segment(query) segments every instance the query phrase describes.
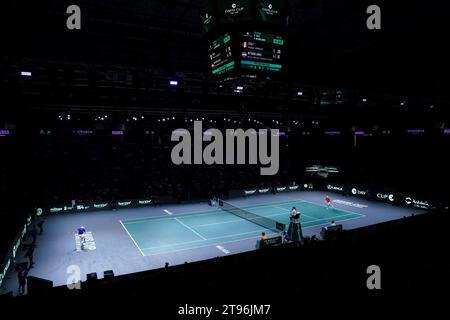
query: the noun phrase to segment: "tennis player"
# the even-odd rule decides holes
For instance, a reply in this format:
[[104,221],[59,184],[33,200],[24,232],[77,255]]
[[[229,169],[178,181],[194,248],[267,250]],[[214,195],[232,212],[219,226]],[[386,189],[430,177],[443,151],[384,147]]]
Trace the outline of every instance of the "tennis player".
[[332,199],[328,196],[326,196],[325,199],[326,208],[329,209],[329,208],[333,208]]
[[77,233],[80,239],[81,249],[84,250],[84,246],[86,239],[86,230],[84,226],[82,226],[77,229]]

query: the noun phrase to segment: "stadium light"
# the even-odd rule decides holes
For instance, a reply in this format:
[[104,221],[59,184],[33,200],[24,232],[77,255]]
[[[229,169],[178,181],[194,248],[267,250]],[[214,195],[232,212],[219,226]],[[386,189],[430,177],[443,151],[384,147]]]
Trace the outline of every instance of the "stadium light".
[[30,77],[32,76],[32,72],[26,71],[21,71],[21,76],[26,77]]
[[171,87],[172,86],[177,86],[178,85],[178,81],[172,80],[170,82]]

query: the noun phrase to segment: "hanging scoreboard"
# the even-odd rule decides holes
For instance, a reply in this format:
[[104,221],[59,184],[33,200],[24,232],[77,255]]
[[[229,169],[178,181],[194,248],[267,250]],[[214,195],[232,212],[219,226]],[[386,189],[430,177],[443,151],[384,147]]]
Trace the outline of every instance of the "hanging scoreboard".
[[288,13],[287,0],[209,0],[201,15],[202,26],[208,41],[211,72],[216,75],[221,75],[233,70],[232,74],[235,75],[264,72],[281,73],[286,68],[285,63],[286,47],[284,35],[286,30]]
[[282,36],[278,35],[261,32],[245,32],[241,38],[241,45],[240,64],[242,69],[251,69],[261,71],[267,71],[282,72],[282,60],[284,41]]
[[211,69],[213,74],[222,74],[231,70],[235,68],[235,61],[233,56],[232,47],[232,38],[230,34],[226,33],[225,34],[217,38],[210,43],[209,51],[209,55],[211,64]]

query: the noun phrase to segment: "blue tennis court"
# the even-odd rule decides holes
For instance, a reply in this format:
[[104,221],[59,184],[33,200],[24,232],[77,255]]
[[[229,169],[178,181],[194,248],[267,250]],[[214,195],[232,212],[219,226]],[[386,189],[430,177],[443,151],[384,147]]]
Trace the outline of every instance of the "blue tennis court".
[[[220,209],[203,212],[191,212],[182,214],[123,220],[121,223],[143,256],[149,256],[164,253],[168,253],[256,238],[264,232],[269,235],[277,234],[272,230],[270,230]],[[293,201],[273,202],[241,207],[243,209],[260,216],[269,218],[288,225],[291,207],[295,207],[302,213],[301,220],[303,229],[321,225],[327,225],[333,220],[337,222],[361,218],[365,215],[339,209],[328,209],[323,206],[301,200],[291,200]]]

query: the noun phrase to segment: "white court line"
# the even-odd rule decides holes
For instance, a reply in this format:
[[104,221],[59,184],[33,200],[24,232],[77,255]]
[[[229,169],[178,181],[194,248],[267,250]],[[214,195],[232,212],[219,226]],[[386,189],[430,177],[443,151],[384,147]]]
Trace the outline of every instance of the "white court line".
[[[254,220],[259,219],[260,217],[265,218],[269,217],[282,216],[280,215],[286,216],[285,212],[281,214],[263,215],[259,215],[259,216],[252,219],[250,218],[247,219],[239,217],[239,219],[238,219],[227,221],[212,223],[198,225],[194,225],[191,227],[204,227],[218,225],[230,223],[241,222],[245,221],[257,224],[257,223],[251,221]],[[237,216],[233,214],[225,211],[225,213],[227,213],[231,216]],[[264,229],[268,229],[270,228],[266,228]]]
[[[156,217],[151,217],[132,219],[128,219],[124,221],[127,224],[141,223],[147,221],[161,221],[165,220],[170,219],[169,217],[165,216],[154,216]],[[203,211],[206,213],[194,214],[189,213],[187,214],[176,214],[173,216],[179,217],[186,218],[202,216],[206,216],[213,215],[223,214],[222,210],[216,210],[214,211]],[[189,216],[185,217],[185,215]],[[127,222],[130,221],[132,222]]]
[[[214,244],[204,245],[191,248],[187,248],[183,249],[168,251],[157,253],[145,255],[148,256],[152,256],[164,254],[179,252],[184,251],[197,249],[207,247],[211,247],[217,245],[217,243]],[[232,240],[224,242],[219,242],[220,244],[224,244],[242,241],[256,239],[257,239],[260,237],[259,235],[257,236],[246,238],[236,240]],[[270,233],[272,234],[267,234],[268,237],[275,235],[279,235],[276,233]]]
[[[333,207],[332,209],[334,209],[345,212],[361,216],[362,217],[366,217],[366,215],[362,214],[347,210]],[[312,204],[320,207],[324,207],[325,206],[319,205],[319,204],[304,200],[300,200],[300,201]]]
[[[207,247],[211,247],[217,245],[217,242],[216,244],[212,244],[193,247],[192,248],[188,248],[176,250],[166,251],[158,253],[148,254],[144,256],[153,256],[172,253],[180,252],[184,251],[193,250],[199,249]],[[255,236],[255,237],[246,238],[235,240],[228,241],[224,242],[219,242],[220,244],[224,244],[242,241],[255,239],[259,238],[259,236]],[[304,227],[301,229],[309,229],[314,227],[318,227],[326,225],[328,225],[328,223],[322,223],[324,224],[319,224],[311,226]],[[343,222],[363,218],[360,216],[358,217],[350,218],[338,221],[339,222]],[[269,237],[274,235],[278,235],[278,233],[267,234]],[[150,248],[147,250],[154,249],[158,248],[160,247],[156,247],[154,248]],[[142,249],[145,250],[147,249]]]
[[[231,237],[244,235],[252,233],[260,232],[265,231],[270,229],[265,228],[261,227],[260,229],[242,233],[234,234],[206,239],[207,240],[217,240]],[[196,240],[192,241],[182,242],[179,243],[164,245],[153,247],[144,248],[141,250],[148,250],[161,248],[174,246],[179,245],[189,244],[206,241],[204,240]],[[317,221],[328,220],[332,220],[340,217],[344,217],[352,214],[348,214],[346,215],[332,216],[328,218],[324,219],[318,219],[315,221],[304,222],[304,224],[311,223],[313,223]],[[302,227],[302,229],[305,229],[329,224],[328,222],[326,223],[321,223],[310,226]],[[341,222],[354,219],[361,218],[360,216],[356,217],[337,221]],[[234,220],[237,221],[242,222],[243,220],[241,219],[239,220]],[[271,233],[274,234],[278,234],[276,233]],[[215,224],[210,224],[213,225]]]
[[174,218],[175,222],[176,221],[194,233],[198,236],[202,238],[204,240],[209,240],[203,236],[199,233],[184,223],[179,220],[180,219]]
[[216,248],[225,254],[230,254],[231,252],[222,246],[221,245],[217,245]]
[[[172,214],[178,217],[180,216],[184,218],[184,216],[194,217],[201,216],[218,214],[222,214],[222,210],[218,209],[209,210],[187,211],[189,212],[176,213]],[[125,224],[138,223],[141,221],[149,220],[156,221],[168,219],[164,215],[160,215],[158,216],[151,217],[133,218],[129,218],[123,221]],[[302,202],[303,200],[299,199],[297,200],[275,201],[257,204],[249,205],[245,205],[240,208],[256,207],[265,206],[269,204],[283,204],[295,202]]]
[[[313,219],[313,221],[316,220],[321,220],[321,219],[310,216],[303,213],[300,214],[302,215],[309,218]],[[287,211],[288,213],[290,210],[274,205],[269,206],[272,207]]]
[[120,219],[119,221],[129,236],[132,240],[133,242],[139,250],[143,257],[144,256],[145,256],[141,249],[136,242],[129,232],[124,225]]
[[[243,205],[239,206],[242,208],[249,207],[254,207],[265,206],[273,204],[285,204],[289,203],[303,201],[300,199],[296,199],[298,200],[294,200],[278,201],[264,202],[256,204],[250,205]],[[232,204],[231,202],[230,204]]]
[[[214,214],[220,212],[220,210],[218,209],[212,209],[214,210],[208,209],[210,210],[205,210],[191,211],[179,213],[173,213],[173,215],[178,216],[182,216],[189,215],[196,216],[209,213],[210,214]],[[137,218],[129,218],[125,220],[125,222],[130,221],[132,221],[128,223],[133,223],[133,221],[141,220],[160,219],[164,219],[165,216],[163,215],[158,215],[156,216],[145,217]],[[191,215],[194,214],[195,212],[195,215]]]
[[[228,238],[236,236],[239,236],[254,233],[260,233],[260,232],[269,230],[270,229],[265,229],[261,227],[261,229],[251,231],[242,233],[228,235],[217,237],[210,238],[205,240],[196,240],[172,244],[157,246],[156,247],[144,248],[141,250],[146,250],[162,248],[180,245],[196,243],[206,241],[212,240],[216,240]],[[209,244],[212,245],[218,244],[216,243],[214,244]]]
[[174,214],[170,211],[166,209],[165,208],[164,212],[169,215],[173,215]]
[[[202,216],[216,215],[223,214],[223,211],[220,209],[216,209],[214,210],[194,211],[182,213],[177,213],[173,214],[174,216],[186,218]],[[124,220],[124,224],[129,224],[140,223],[147,220],[152,221],[159,221],[166,220],[168,216],[163,216],[159,215],[161,216],[148,217],[136,218],[132,218]],[[247,205],[240,207],[244,209],[251,207],[257,207],[266,206],[269,204],[283,204],[297,202],[307,202],[303,200],[300,199],[296,200],[285,201],[275,202],[270,202],[252,205]]]
[[[344,217],[352,215],[355,216],[355,214],[345,214],[341,215],[338,215],[325,218],[319,219],[314,220],[316,221],[310,221],[302,223],[303,224],[314,223],[318,221],[325,221],[327,220],[331,222],[331,220],[335,220],[338,222],[349,220],[353,218],[351,218],[342,220],[339,220],[340,217]],[[352,219],[363,218],[361,217],[363,216],[357,216]],[[324,224],[316,224],[318,225],[313,225],[315,226],[322,225]],[[312,227],[314,226],[309,226]]]
[[[198,225],[194,225],[191,227],[204,227],[218,225],[230,223],[233,223],[246,221],[257,224],[258,223],[252,222],[252,219],[248,218],[250,219],[239,218],[234,220],[220,222],[212,223]],[[264,218],[280,216],[286,216],[286,213],[277,213],[279,214],[263,215],[258,215],[263,218]],[[255,217],[253,220],[255,220],[259,218],[260,217]],[[236,216],[231,213],[228,214],[234,216]],[[321,220],[316,218],[315,218],[315,220]],[[265,228],[268,229],[270,228]]]
[[[239,219],[233,220],[214,223],[195,225],[191,226],[195,228],[198,227],[204,227],[232,223],[245,221],[246,219],[241,218]],[[218,214],[222,215],[225,211],[220,211],[218,212],[213,212],[206,214],[207,213],[195,215],[190,215],[189,217],[206,216]],[[161,221],[171,219],[167,217],[159,217],[156,220],[155,217],[149,217],[148,220],[151,221]],[[279,213],[281,214],[263,215],[260,216],[264,217],[268,217],[285,216],[285,213]],[[316,218],[305,214],[301,214],[307,217],[315,220],[312,221],[319,221],[323,219]],[[351,212],[339,209],[335,209],[337,210],[361,216],[365,216],[358,213]],[[284,208],[273,205],[270,206],[281,209],[286,211],[290,211]],[[127,224],[141,223],[143,221],[133,221]],[[338,216],[333,216],[328,219],[332,219],[341,216],[347,216],[345,215],[336,215]],[[296,202],[306,202],[308,201],[299,200]],[[321,207],[322,206],[312,203],[311,204]],[[231,212],[227,214],[232,215]],[[302,223],[309,223],[307,221]],[[146,220],[144,217],[142,220]]]

